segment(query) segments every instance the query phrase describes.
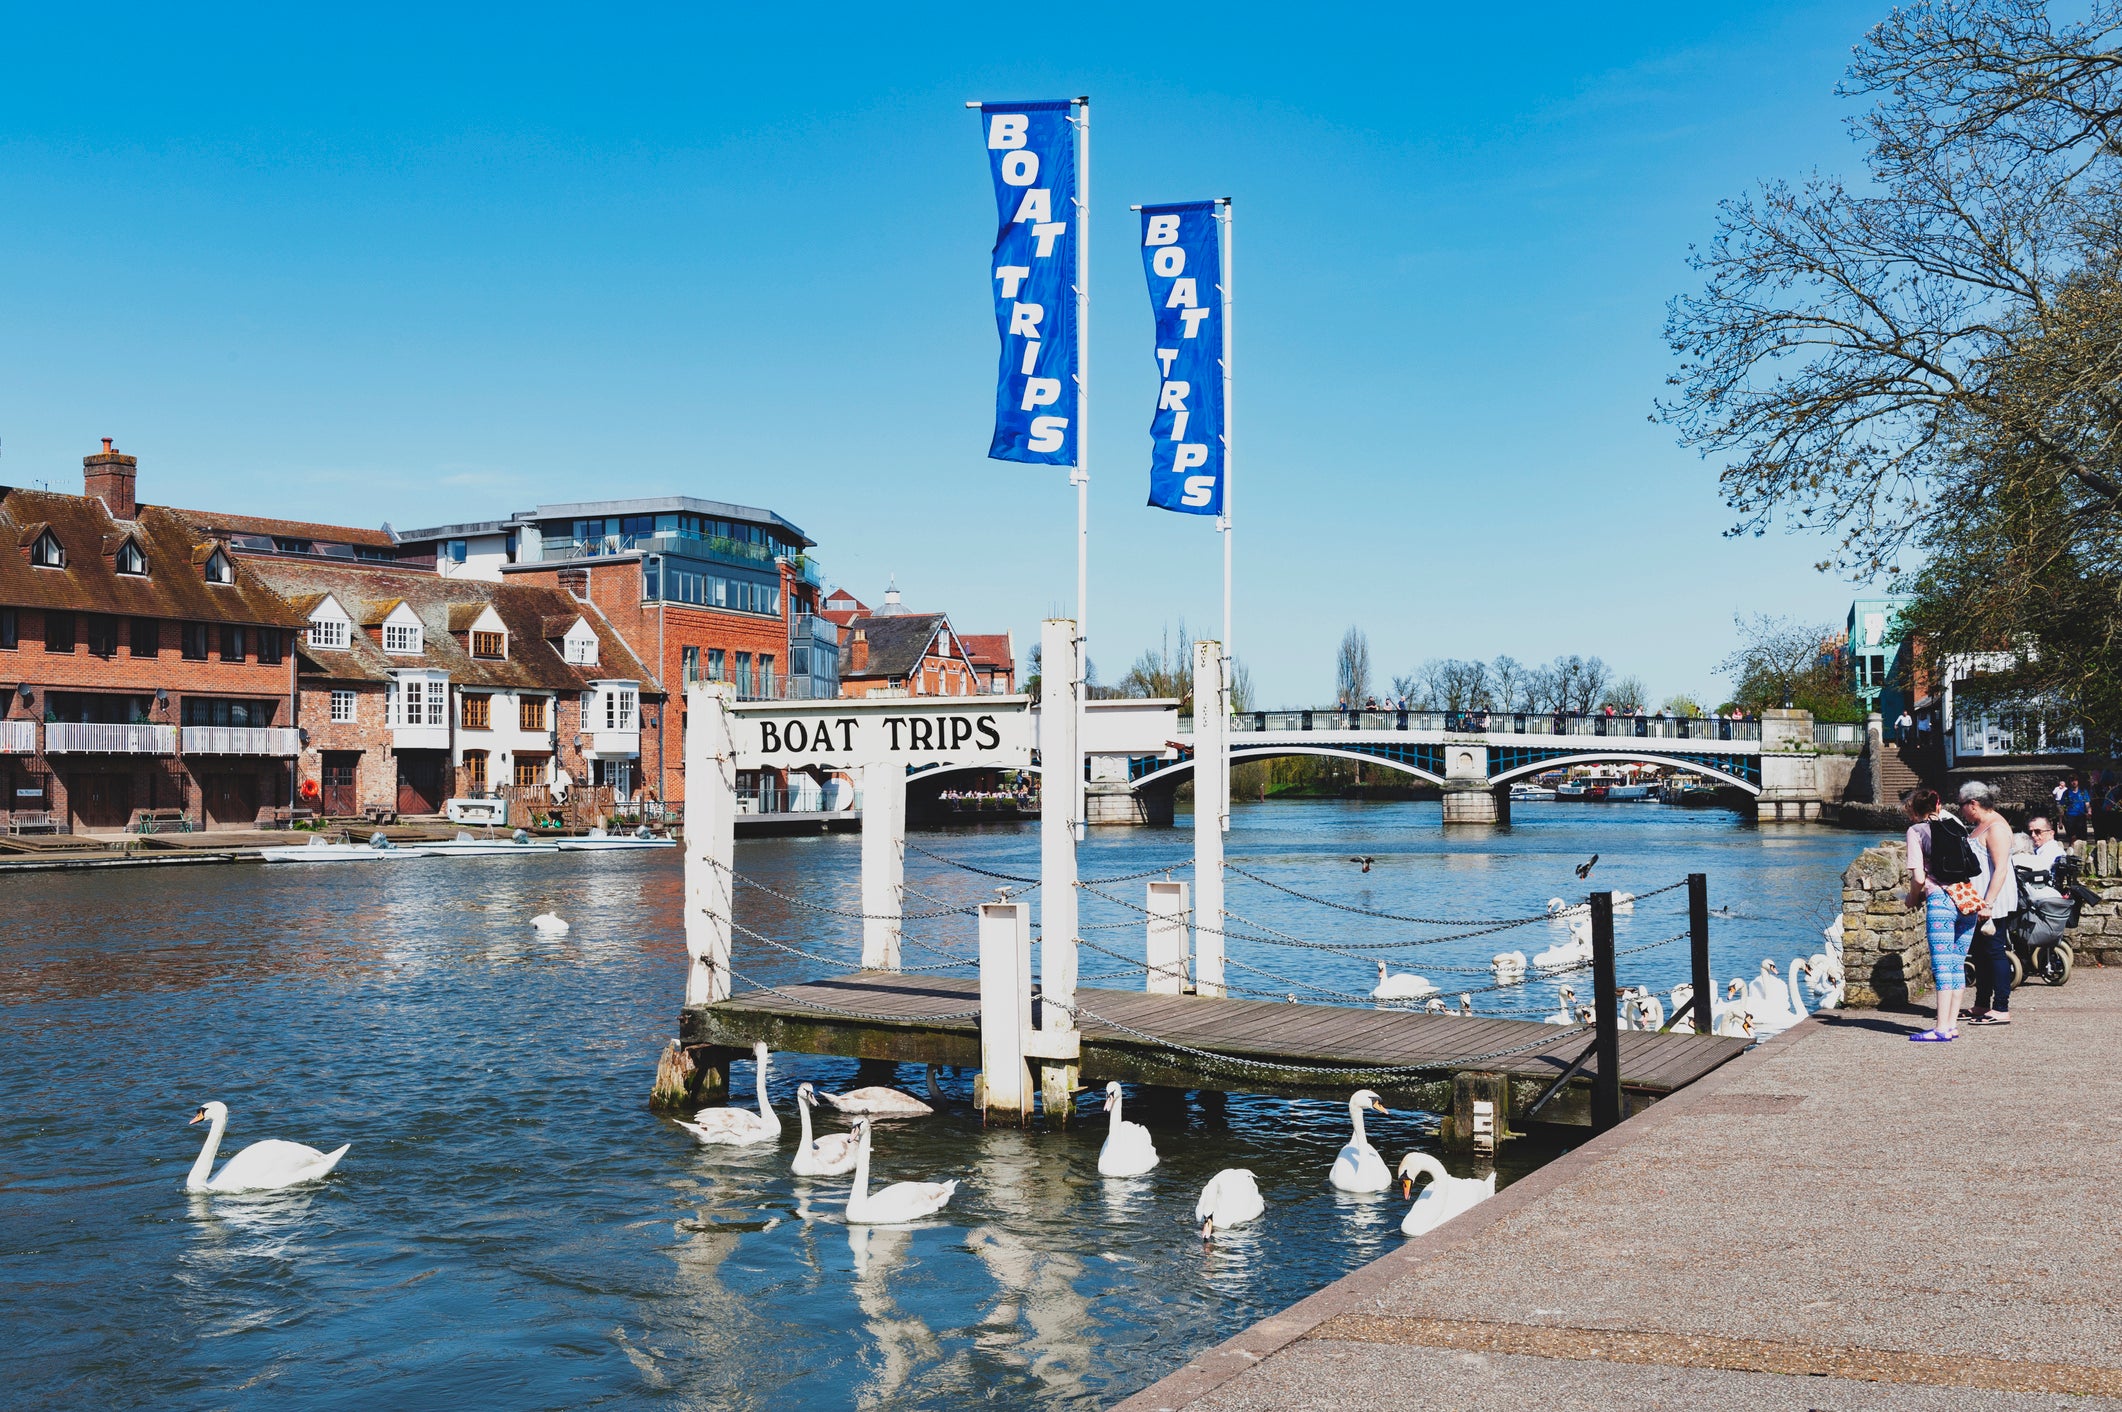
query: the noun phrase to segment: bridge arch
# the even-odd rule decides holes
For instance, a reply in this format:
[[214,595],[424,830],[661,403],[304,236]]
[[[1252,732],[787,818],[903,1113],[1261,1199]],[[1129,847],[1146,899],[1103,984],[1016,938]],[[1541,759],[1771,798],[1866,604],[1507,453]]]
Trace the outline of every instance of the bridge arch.
[[1718,782],[1739,788],[1754,796],[1761,795],[1762,785],[1731,771],[1698,759],[1669,752],[1631,751],[1624,749],[1608,749],[1560,755],[1505,769],[1492,777],[1491,784],[1504,784],[1534,775],[1579,764],[1615,763],[1642,763],[1687,770]]
[[[1442,786],[1445,782],[1442,775],[1394,757],[1360,750],[1298,743],[1268,746],[1247,746],[1234,743],[1231,750],[1232,765],[1249,761],[1305,756],[1340,759],[1397,771],[1429,785]],[[1166,764],[1131,781],[1131,787],[1137,794],[1149,788],[1175,787],[1191,777],[1195,762],[1190,758]]]

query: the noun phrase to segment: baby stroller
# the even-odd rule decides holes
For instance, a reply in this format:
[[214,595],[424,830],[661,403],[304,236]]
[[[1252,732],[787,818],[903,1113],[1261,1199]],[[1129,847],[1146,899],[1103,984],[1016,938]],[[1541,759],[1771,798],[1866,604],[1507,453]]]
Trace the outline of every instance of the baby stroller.
[[[2056,987],[2067,983],[2074,967],[2074,950],[2065,933],[2077,926],[2083,905],[2101,899],[2078,880],[2083,863],[2077,857],[2066,855],[2046,870],[2013,859],[2020,903],[2019,909],[2000,921],[2010,947],[2013,987],[2021,985],[2029,973]],[[1967,983],[1971,989],[1976,984],[1972,957],[1967,964]]]

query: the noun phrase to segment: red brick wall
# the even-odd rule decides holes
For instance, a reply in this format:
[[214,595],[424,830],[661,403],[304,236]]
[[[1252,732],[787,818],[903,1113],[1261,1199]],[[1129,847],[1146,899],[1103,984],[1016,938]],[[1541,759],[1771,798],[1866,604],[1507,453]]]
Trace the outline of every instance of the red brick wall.
[[[76,642],[71,654],[46,651],[43,613],[22,608],[18,611],[19,647],[0,650],[0,684],[8,688],[0,717],[43,720],[47,691],[151,696],[159,689],[168,692],[168,704],[151,708],[149,718],[154,724],[180,725],[186,696],[235,697],[276,700],[275,724],[289,725],[294,668],[290,634],[281,664],[261,664],[255,659],[258,634],[279,629],[247,628],[249,655],[240,663],[220,660],[220,626],[213,627],[208,661],[191,661],[181,657],[181,622],[160,621],[158,652],[153,658],[131,655],[129,619],[120,617],[117,655],[104,659],[88,652],[86,615],[76,615]],[[183,808],[196,828],[208,826],[208,794],[232,778],[256,807],[287,804],[288,775],[285,761],[252,757],[120,757],[67,754],[13,762],[17,770],[49,770],[49,793],[43,807],[62,819],[73,819],[85,801],[75,796],[118,777],[132,808]],[[32,799],[0,799],[0,809],[37,806]],[[21,683],[33,687],[33,702],[25,705],[14,688]]]

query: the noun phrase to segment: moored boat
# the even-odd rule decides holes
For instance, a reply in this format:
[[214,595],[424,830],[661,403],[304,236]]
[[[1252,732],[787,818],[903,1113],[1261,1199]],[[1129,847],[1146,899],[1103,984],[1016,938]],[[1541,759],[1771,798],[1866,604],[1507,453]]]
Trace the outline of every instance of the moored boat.
[[556,847],[561,851],[625,851],[676,847],[676,839],[655,835],[644,827],[628,833],[610,834],[600,827],[592,828],[585,836],[559,839]]
[[533,839],[525,830],[519,829],[506,838],[493,837],[481,838],[461,829],[454,839],[424,843],[419,846],[426,852],[440,856],[509,856],[559,851],[556,842]]
[[378,831],[367,843],[331,841],[321,834],[312,836],[305,845],[270,847],[258,850],[262,861],[278,863],[318,863],[363,862],[399,860],[428,855],[425,845],[405,846],[394,844]]

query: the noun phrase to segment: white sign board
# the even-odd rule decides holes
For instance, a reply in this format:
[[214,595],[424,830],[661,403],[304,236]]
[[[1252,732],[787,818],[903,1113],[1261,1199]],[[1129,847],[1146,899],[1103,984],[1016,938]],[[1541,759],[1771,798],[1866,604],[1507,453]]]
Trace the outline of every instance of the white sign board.
[[889,763],[917,766],[945,764],[1024,768],[1032,763],[1033,735],[1029,696],[967,696],[963,697],[880,697],[733,703],[731,709],[737,769],[847,767]]

